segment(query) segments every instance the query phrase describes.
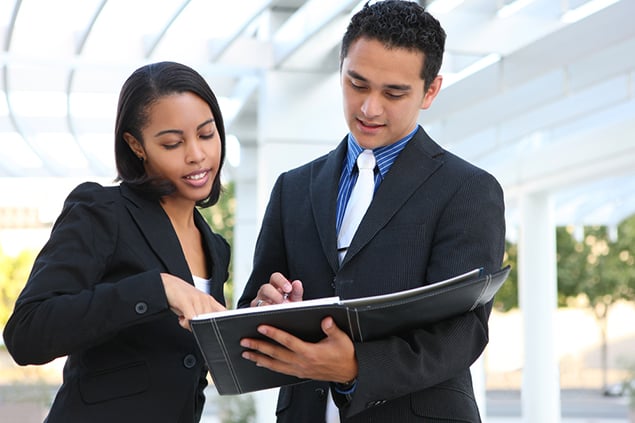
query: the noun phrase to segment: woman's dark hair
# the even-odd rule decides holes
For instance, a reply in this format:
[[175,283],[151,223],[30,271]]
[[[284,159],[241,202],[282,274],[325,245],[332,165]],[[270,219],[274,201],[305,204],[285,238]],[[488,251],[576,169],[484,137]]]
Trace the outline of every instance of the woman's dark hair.
[[221,155],[218,169],[208,197],[198,202],[196,206],[205,207],[213,206],[218,200],[222,189],[220,178],[225,156],[225,130],[221,111],[215,95],[203,77],[190,67],[174,62],[159,62],[142,66],[131,74],[122,87],[119,98],[115,127],[115,157],[118,174],[117,181],[124,181],[138,191],[157,199],[163,196],[173,193],[176,189],[172,183],[166,180],[149,176],[145,171],[143,164],[127,144],[123,136],[127,131],[143,144],[142,130],[148,122],[150,107],[165,96],[189,92],[195,94],[208,104],[214,117],[221,143]]
[[361,38],[378,41],[384,44],[387,49],[401,48],[416,52],[423,52],[424,60],[420,74],[424,82],[425,89],[427,90],[441,68],[445,44],[446,35],[438,20],[428,13],[417,2],[398,0],[384,0],[371,5],[367,2],[362,9],[353,16],[343,37],[340,54],[340,68],[347,55],[351,44]]

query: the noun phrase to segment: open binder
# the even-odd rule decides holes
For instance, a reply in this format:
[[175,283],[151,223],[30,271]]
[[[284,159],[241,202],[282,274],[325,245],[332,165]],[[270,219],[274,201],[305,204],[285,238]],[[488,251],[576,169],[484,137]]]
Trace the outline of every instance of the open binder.
[[262,324],[278,327],[306,341],[317,342],[325,336],[320,327],[321,319],[331,315],[338,327],[345,331],[356,342],[363,342],[416,328],[470,311],[491,301],[509,274],[510,266],[491,274],[486,274],[479,268],[449,279],[408,290],[382,295],[345,300],[333,297],[224,311],[201,315],[191,320],[191,328],[206,361],[219,395],[239,394],[306,381],[295,377],[271,371],[241,357],[244,348],[238,344],[244,337],[268,339],[257,332],[257,327]]

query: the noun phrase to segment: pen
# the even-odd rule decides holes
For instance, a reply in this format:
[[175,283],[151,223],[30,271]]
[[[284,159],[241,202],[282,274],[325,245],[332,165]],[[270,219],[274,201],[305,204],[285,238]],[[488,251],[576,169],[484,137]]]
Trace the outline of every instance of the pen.
[[289,293],[285,292],[283,294],[283,302],[288,301]]

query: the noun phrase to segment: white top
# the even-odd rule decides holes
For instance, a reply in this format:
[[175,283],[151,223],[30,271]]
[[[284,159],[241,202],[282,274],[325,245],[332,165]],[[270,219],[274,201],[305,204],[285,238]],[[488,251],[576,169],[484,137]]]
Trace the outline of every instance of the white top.
[[204,278],[193,275],[193,280],[195,287],[204,292],[208,294],[210,293],[210,289],[211,279],[204,279]]

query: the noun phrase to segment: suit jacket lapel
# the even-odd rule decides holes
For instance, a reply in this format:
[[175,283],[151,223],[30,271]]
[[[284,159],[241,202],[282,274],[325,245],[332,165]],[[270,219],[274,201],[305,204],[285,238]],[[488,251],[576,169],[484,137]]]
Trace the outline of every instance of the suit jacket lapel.
[[335,149],[326,156],[325,160],[314,163],[311,169],[310,184],[309,188],[313,213],[316,225],[325,255],[334,272],[339,268],[337,252],[336,219],[336,211],[339,180],[341,173],[342,165],[347,148],[347,136]]
[[180,247],[174,248],[180,245],[178,238],[168,217],[158,202],[145,198],[134,191],[125,184],[121,184],[122,196],[127,199],[126,206],[133,219],[146,239],[148,244],[166,268],[168,272],[192,283],[193,282],[190,271],[182,251]]
[[357,253],[382,229],[413,194],[442,164],[443,149],[437,144],[420,128],[413,138],[399,155],[384,180],[378,188],[366,214],[361,222],[344,259],[342,265],[349,261]]

